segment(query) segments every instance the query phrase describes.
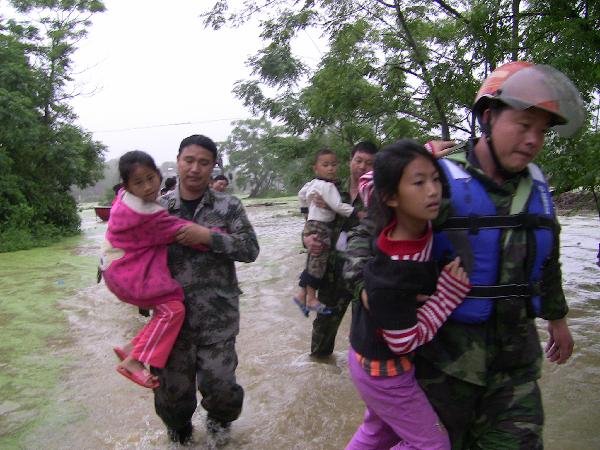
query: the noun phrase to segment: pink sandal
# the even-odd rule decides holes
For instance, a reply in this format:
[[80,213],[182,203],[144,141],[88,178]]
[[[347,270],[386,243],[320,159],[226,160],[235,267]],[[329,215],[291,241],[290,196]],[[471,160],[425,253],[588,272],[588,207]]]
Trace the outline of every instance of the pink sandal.
[[159,388],[160,384],[148,370],[144,368],[136,372],[132,372],[125,368],[120,365],[116,367],[117,372],[139,385],[146,388],[152,389]]
[[128,355],[127,355],[123,349],[117,346],[118,347],[114,347],[113,350],[116,355],[120,361],[122,361],[126,359]]

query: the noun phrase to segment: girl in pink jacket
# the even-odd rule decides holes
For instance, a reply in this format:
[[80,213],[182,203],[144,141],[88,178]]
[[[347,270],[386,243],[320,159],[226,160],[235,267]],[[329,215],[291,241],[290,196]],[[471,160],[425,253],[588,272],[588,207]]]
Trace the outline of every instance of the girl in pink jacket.
[[[172,277],[167,266],[167,245],[174,242],[176,235],[185,229],[185,233],[194,233],[199,226],[171,215],[156,202],[161,183],[161,176],[151,156],[141,151],[130,151],[119,159],[119,170],[123,186],[111,209],[102,255],[100,268],[107,287],[122,301],[153,311],[152,318],[124,348],[115,347],[114,351],[122,361],[117,367],[118,372],[141,386],[154,389],[159,385],[158,379],[151,374],[147,366],[164,368],[185,316],[183,288]],[[203,247],[197,250],[207,250]]]

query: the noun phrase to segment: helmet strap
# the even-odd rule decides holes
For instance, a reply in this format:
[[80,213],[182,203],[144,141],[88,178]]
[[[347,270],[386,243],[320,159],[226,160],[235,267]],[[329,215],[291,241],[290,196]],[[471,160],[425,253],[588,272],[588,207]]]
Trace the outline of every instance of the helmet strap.
[[506,180],[512,178],[519,173],[514,173],[507,170],[502,166],[498,157],[492,138],[492,115],[496,108],[490,108],[490,112],[487,123],[480,120],[480,127],[482,132],[485,137],[497,174]]
[[489,133],[486,132],[484,135],[489,149],[490,155],[491,155],[497,172],[502,178],[506,180],[511,178],[518,174],[518,173],[509,172],[502,166],[497,155],[491,136],[491,125],[490,128]]

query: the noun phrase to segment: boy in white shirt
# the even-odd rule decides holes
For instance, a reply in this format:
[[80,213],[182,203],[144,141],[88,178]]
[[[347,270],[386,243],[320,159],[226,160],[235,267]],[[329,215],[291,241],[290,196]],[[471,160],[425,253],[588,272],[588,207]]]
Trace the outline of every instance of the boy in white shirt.
[[[307,318],[311,310],[320,314],[331,315],[331,310],[318,301],[316,294],[326,269],[331,243],[332,226],[337,213],[347,218],[355,213],[362,218],[366,213],[358,212],[349,204],[342,202],[340,194],[336,185],[336,178],[338,163],[335,153],[329,149],[322,149],[316,155],[313,169],[317,177],[305,184],[298,194],[301,211],[307,214],[307,220],[304,227],[303,236],[316,234],[325,247],[318,257],[308,254],[306,266],[300,277],[298,294],[292,299]],[[322,208],[317,206],[314,200],[317,194],[329,208]]]

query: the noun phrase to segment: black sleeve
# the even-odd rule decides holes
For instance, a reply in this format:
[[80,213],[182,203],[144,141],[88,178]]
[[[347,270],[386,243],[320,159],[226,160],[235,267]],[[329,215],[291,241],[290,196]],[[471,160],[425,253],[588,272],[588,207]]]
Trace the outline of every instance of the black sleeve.
[[363,270],[364,286],[367,291],[370,315],[378,327],[386,329],[403,329],[413,327],[416,323],[416,312],[417,304],[416,297],[421,291],[421,283],[411,281],[411,270],[403,262],[377,257],[367,263]]

